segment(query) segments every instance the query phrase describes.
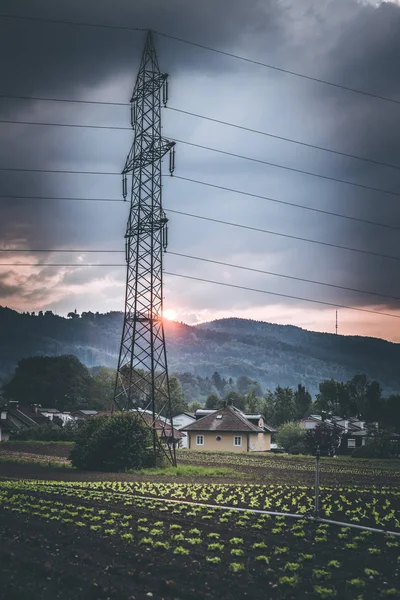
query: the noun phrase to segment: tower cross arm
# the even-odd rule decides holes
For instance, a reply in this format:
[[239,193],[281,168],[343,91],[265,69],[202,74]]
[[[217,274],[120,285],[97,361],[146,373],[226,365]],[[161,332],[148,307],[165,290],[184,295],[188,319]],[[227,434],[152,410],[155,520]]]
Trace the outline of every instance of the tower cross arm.
[[161,160],[163,156],[169,152],[169,150],[175,146],[175,142],[162,138],[158,139],[160,140],[152,140],[141,152],[137,153],[135,150],[135,145],[134,143],[127,157],[126,163],[122,173],[124,175],[128,173],[152,164],[157,160]]
[[153,95],[156,89],[160,89],[165,83],[168,77],[168,74],[164,74],[153,72],[146,72],[146,78],[138,81],[132,94],[131,103],[133,103],[140,100],[144,97]]

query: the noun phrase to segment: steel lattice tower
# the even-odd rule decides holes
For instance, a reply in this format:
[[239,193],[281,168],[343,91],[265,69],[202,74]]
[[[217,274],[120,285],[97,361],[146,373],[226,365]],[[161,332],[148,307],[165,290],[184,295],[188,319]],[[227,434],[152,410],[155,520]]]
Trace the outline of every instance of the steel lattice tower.
[[[162,270],[163,254],[167,246],[167,219],[162,207],[161,161],[164,155],[170,151],[170,171],[172,175],[174,164],[174,144],[161,136],[161,95],[165,106],[168,98],[167,75],[160,73],[152,32],[148,31],[147,37],[131,101],[131,125],[135,136],[123,170],[123,196],[126,201],[128,184],[128,174],[131,181],[130,209],[125,238],[127,269],[125,311],[122,336],[112,410],[127,410],[136,408],[144,423],[152,429],[154,451],[160,446],[172,464],[176,464],[175,444],[165,443],[173,432],[173,426],[164,330],[162,317],[163,299]],[[160,418],[161,414],[169,420],[170,425]]]

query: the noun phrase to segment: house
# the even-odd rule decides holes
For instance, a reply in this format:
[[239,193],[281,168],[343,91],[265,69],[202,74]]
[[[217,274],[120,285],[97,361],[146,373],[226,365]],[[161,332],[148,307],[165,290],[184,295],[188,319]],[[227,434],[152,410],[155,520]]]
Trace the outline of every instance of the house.
[[15,431],[32,428],[51,423],[48,418],[39,413],[37,406],[27,407],[22,407],[16,402],[9,402],[7,405],[0,408],[0,426],[1,430],[0,435],[0,441],[8,440],[11,433]]
[[99,413],[98,412],[97,410],[89,410],[84,409],[80,410],[77,410],[71,413],[71,417],[76,420],[85,419],[95,416]]
[[66,411],[62,412],[57,409],[51,408],[43,408],[39,406],[37,411],[42,415],[46,417],[52,422],[58,425],[64,426],[66,423],[74,421],[73,416],[72,418],[71,413]]
[[173,423],[174,427],[181,432],[182,436],[180,443],[180,448],[188,448],[188,435],[181,431],[184,427],[196,421],[196,417],[193,413],[183,412],[173,417]]
[[300,425],[306,429],[312,429],[324,422],[327,426],[338,429],[340,434],[340,443],[337,449],[337,453],[342,455],[347,454],[351,454],[357,448],[365,446],[368,432],[365,426],[365,422],[356,417],[348,417],[344,418],[337,416],[331,416],[323,419],[321,415],[311,415],[300,420]]
[[262,416],[257,414],[256,424],[248,419],[244,413],[233,406],[229,405],[217,410],[213,411],[181,429],[188,434],[188,449],[205,450],[218,450],[238,452],[261,451],[266,451],[270,449],[271,439],[271,433],[275,430],[265,424]]
[[6,419],[0,419],[0,442],[3,441],[8,441],[12,430],[11,426],[7,423]]
[[49,424],[49,420],[38,411],[36,407],[23,407],[18,405],[9,403],[6,409],[7,415],[6,419],[12,429],[24,429]]
[[209,415],[215,413],[217,409],[197,409],[194,415],[196,420],[197,420],[204,417]]
[[[183,438],[183,434],[179,430],[175,428],[175,422],[173,428],[168,420],[161,416],[157,416],[154,422],[154,426],[160,438],[168,443],[173,443],[178,444]],[[141,417],[146,423],[149,427],[153,427],[153,415],[150,411],[144,410],[140,410]]]

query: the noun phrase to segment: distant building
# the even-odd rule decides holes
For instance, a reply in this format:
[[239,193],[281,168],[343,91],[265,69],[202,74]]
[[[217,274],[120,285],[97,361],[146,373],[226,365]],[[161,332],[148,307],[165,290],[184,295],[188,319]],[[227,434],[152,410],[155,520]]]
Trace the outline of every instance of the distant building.
[[62,412],[57,409],[51,408],[43,408],[39,407],[38,412],[43,416],[47,417],[51,421],[55,423],[60,424],[64,426],[66,423],[74,421],[74,419],[71,415],[71,413],[66,411]]
[[196,417],[193,413],[185,412],[180,414],[173,417],[173,423],[174,427],[181,432],[182,436],[180,443],[180,448],[188,448],[188,444],[189,440],[188,435],[182,430],[188,425],[196,421]]
[[[337,454],[351,454],[357,448],[364,446],[366,443],[368,432],[365,426],[365,422],[355,417],[344,418],[337,416],[331,416],[323,419],[321,415],[311,415],[300,420],[300,426],[306,429],[313,429],[323,422],[328,426],[333,428],[335,427],[339,430],[340,436],[340,444],[337,449]],[[376,426],[378,424],[371,424]]]
[[97,415],[99,411],[95,410],[89,410],[83,409],[81,410],[77,410],[73,412],[70,413],[71,417],[76,420],[85,419],[92,417]]

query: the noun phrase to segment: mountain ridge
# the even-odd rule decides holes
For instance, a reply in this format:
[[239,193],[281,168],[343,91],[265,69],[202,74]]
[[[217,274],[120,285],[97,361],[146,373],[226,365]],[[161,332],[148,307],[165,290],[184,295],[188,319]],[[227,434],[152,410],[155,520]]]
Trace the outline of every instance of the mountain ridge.
[[[277,385],[296,387],[300,382],[314,394],[318,391],[319,381],[332,378],[344,381],[361,372],[380,382],[385,393],[400,393],[400,344],[377,338],[357,336],[347,336],[309,331],[293,325],[280,325],[266,322],[235,318],[226,318],[194,325],[169,321],[165,322],[169,368],[171,372],[186,372],[203,377],[210,377],[215,370],[226,378],[245,375],[258,380],[263,387],[273,388]],[[66,318],[48,312],[41,316],[18,312],[8,308],[0,307],[0,377],[5,377],[12,373],[18,361],[26,356],[43,355],[75,354],[88,367],[100,365],[116,367],[123,320],[122,312],[96,313],[85,313],[79,318]]]

